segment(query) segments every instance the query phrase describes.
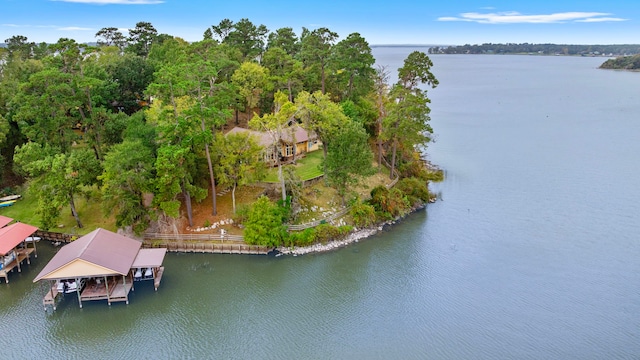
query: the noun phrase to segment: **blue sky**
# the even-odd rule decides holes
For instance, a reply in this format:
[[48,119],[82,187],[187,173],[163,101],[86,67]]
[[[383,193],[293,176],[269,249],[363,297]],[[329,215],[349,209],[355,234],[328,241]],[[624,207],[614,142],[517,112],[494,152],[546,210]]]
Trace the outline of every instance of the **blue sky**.
[[73,38],[80,42],[95,41],[95,32],[104,27],[133,28],[138,21],[150,21],[159,32],[181,37],[189,41],[201,40],[204,30],[226,18],[236,21],[246,17],[255,24],[265,24],[270,31],[282,27],[291,27],[299,34],[302,28],[328,27],[343,37],[353,32],[359,32],[371,44],[475,44],[488,42],[600,44],[640,43],[640,2],[636,0],[536,0],[490,0],[482,1],[468,0],[438,1],[416,0],[290,1],[276,0],[5,0],[0,0],[0,42],[14,35],[24,35],[34,42],[55,42],[61,37]]

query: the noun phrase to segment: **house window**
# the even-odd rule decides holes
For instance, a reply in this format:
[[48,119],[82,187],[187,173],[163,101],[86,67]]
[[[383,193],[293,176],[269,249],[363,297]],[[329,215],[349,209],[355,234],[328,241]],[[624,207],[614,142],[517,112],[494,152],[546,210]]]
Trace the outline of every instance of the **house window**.
[[287,157],[292,156],[293,154],[293,145],[289,144],[287,144],[285,148],[285,152]]

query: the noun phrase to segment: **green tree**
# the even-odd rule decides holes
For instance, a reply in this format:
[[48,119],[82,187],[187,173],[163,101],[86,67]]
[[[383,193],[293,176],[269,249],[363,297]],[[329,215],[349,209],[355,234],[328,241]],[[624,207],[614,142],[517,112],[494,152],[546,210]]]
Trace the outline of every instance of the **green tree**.
[[328,184],[336,188],[344,205],[345,200],[345,196],[350,187],[354,186],[361,182],[362,177],[372,175],[373,171],[372,164],[373,156],[368,143],[368,136],[364,128],[358,123],[354,121],[347,121],[334,136],[329,146],[328,154],[325,160],[325,170]]
[[178,217],[179,202],[176,196],[181,193],[185,201],[189,225],[193,227],[193,222],[191,198],[192,194],[199,201],[206,197],[206,190],[195,185],[194,174],[197,170],[196,163],[196,153],[194,149],[208,140],[199,127],[200,120],[187,112],[195,105],[196,101],[188,96],[189,82],[184,76],[185,62],[186,57],[182,56],[182,63],[168,64],[162,67],[156,74],[156,80],[149,86],[148,93],[159,97],[146,112],[148,118],[158,125],[160,145],[156,162],[157,176],[164,178],[158,182],[155,199],[167,216]]
[[296,111],[295,105],[288,100],[286,94],[278,91],[275,95],[275,109],[273,113],[261,116],[255,115],[249,123],[249,126],[257,130],[266,132],[270,137],[272,143],[270,151],[275,158],[278,168],[278,176],[281,186],[282,201],[286,201],[286,189],[281,160],[281,149],[282,139],[286,134]]
[[138,22],[134,29],[129,29],[128,45],[127,50],[135,54],[144,58],[148,56],[150,49],[158,34],[155,28],[150,22]]
[[235,194],[237,187],[259,180],[264,176],[264,163],[261,156],[262,148],[254,137],[248,134],[242,133],[224,135],[219,134],[215,141],[217,153],[216,173],[220,185],[232,187],[232,196],[233,212],[236,213],[236,201]]
[[268,38],[267,46],[267,50],[276,47],[280,48],[286,52],[289,56],[295,57],[299,53],[300,49],[300,41],[295,33],[292,28],[288,27],[278,29],[274,32],[269,33]]
[[225,18],[217,25],[212,25],[211,29],[215,35],[217,37],[221,43],[225,42],[229,34],[233,31],[234,27],[234,22],[227,18]]
[[317,91],[312,94],[302,90],[296,97],[295,101],[297,108],[296,117],[302,120],[304,127],[308,130],[315,132],[318,137],[323,144],[324,159],[327,157],[327,150],[329,145],[338,129],[349,120],[343,112],[339,104],[334,103],[329,97],[329,95]]
[[138,56],[131,54],[115,57],[113,62],[106,64],[104,69],[107,73],[107,88],[108,92],[105,95],[106,101],[113,111],[122,111],[130,115],[141,109],[149,100],[144,93],[148,86],[153,80],[154,68],[150,62]]
[[406,58],[402,67],[398,69],[398,82],[390,91],[390,102],[387,115],[383,122],[382,138],[391,142],[392,151],[391,170],[390,177],[393,178],[397,160],[397,152],[400,145],[406,152],[413,152],[415,146],[426,145],[430,140],[430,135],[433,131],[429,123],[430,108],[427,106],[430,101],[425,92],[418,87],[423,84],[428,85],[435,89],[439,82],[431,72],[432,62],[427,55],[421,52],[414,51]]
[[95,35],[96,38],[98,38],[97,44],[100,46],[117,46],[121,51],[126,47],[127,40],[122,33],[118,28],[112,27],[105,27],[98,31]]
[[313,68],[319,69],[321,81],[321,90],[324,95],[325,93],[325,88],[326,70],[330,61],[331,55],[331,51],[333,44],[338,37],[337,33],[330,31],[328,28],[322,27],[309,32],[305,32],[303,37],[301,39],[301,55],[306,68],[315,69]]
[[16,35],[4,40],[10,58],[17,58],[25,60],[32,57],[32,51],[35,44],[32,42],[28,42],[28,37],[21,35]]
[[165,214],[174,218],[179,218],[180,201],[176,197],[181,194],[185,201],[189,226],[193,226],[192,208],[191,203],[192,195],[197,201],[201,201],[207,195],[205,190],[193,184],[194,180],[191,171],[195,166],[195,158],[189,147],[178,145],[163,145],[158,150],[158,154],[155,165],[156,171],[156,189],[154,201]]
[[269,80],[273,85],[275,91],[282,91],[286,90],[289,97],[289,101],[293,101],[294,96],[302,89],[302,85],[304,73],[302,63],[295,59],[280,47],[270,47],[265,53],[262,60],[262,64],[269,72]]
[[245,62],[232,74],[232,81],[235,86],[237,86],[240,96],[244,99],[246,106],[250,109],[257,107],[262,93],[267,85],[268,74],[268,70],[256,63],[250,62]]
[[245,17],[233,25],[233,29],[226,36],[223,41],[225,43],[240,50],[244,61],[252,61],[259,57],[264,51],[266,36],[268,30],[265,25],[256,26]]
[[14,158],[16,165],[22,174],[27,175],[31,182],[30,191],[35,192],[38,199],[38,207],[36,211],[41,217],[41,228],[48,229],[55,225],[55,221],[59,217],[61,208],[65,205],[69,205],[72,214],[79,228],[83,226],[75,206],[75,196],[81,193],[83,186],[95,184],[97,177],[101,170],[100,165],[89,149],[82,149],[75,150],[69,153],[58,153],[50,147],[41,145],[37,143],[30,142],[17,149]]
[[287,228],[284,223],[286,216],[284,209],[273,203],[266,196],[262,196],[254,202],[250,208],[245,222],[244,237],[246,243],[251,244],[269,246],[278,246],[283,244],[288,237]]
[[376,72],[372,67],[375,61],[368,43],[359,33],[352,33],[333,47],[333,57],[332,65],[336,71],[338,90],[335,95],[340,95],[340,99],[348,99],[355,100],[361,96],[369,94],[373,89],[373,78]]
[[382,171],[383,143],[383,139],[382,135],[383,131],[383,122],[387,115],[387,108],[389,105],[389,87],[388,83],[389,77],[389,73],[385,66],[378,66],[376,69],[376,73],[374,77],[374,90],[371,95],[377,111],[377,116],[375,122],[375,133],[378,150],[378,172]]
[[138,234],[146,228],[148,221],[148,211],[144,203],[144,194],[152,190],[153,166],[154,160],[152,151],[140,141],[127,140],[114,146],[105,156],[103,164],[104,171],[99,177],[103,184],[102,189],[103,208],[106,214],[115,214],[116,224],[119,228],[131,226]]
[[74,92],[72,81],[74,76],[56,69],[50,68],[32,75],[27,83],[22,84],[18,93],[14,98],[12,102],[16,108],[16,112],[13,118],[18,124],[22,133],[30,140],[44,145],[48,144],[65,152],[69,150],[72,143],[78,137],[73,132],[72,128],[79,120],[77,109],[81,106]]

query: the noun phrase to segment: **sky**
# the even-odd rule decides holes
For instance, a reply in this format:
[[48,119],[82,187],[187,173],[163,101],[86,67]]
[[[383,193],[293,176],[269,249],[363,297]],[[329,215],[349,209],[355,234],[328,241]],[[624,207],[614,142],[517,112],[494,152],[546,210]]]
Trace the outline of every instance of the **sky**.
[[452,0],[366,0],[285,1],[281,0],[18,0],[0,0],[0,43],[14,35],[26,35],[30,41],[54,43],[61,37],[72,38],[79,42],[96,42],[95,33],[105,27],[117,27],[125,33],[140,21],[150,22],[159,32],[180,37],[188,41],[199,41],[206,29],[226,18],[236,21],[246,17],[256,25],[265,24],[270,31],[289,26],[299,35],[303,27],[310,29],[326,27],[344,37],[357,31],[372,45],[395,44],[461,45],[466,44],[501,43],[612,44],[640,44],[640,1],[636,0]]

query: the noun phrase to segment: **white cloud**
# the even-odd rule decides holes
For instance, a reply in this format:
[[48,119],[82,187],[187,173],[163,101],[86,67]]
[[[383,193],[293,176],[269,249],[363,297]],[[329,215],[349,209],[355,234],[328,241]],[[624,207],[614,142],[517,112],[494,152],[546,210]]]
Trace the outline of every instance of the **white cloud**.
[[77,3],[95,4],[102,5],[116,4],[119,5],[143,5],[160,4],[166,2],[163,0],[50,0],[55,1]]
[[92,28],[73,26],[68,26],[48,25],[44,25],[22,24],[21,25],[15,24],[1,24],[1,26],[11,27],[28,28],[42,28],[53,29],[61,31],[90,31],[95,30]]
[[95,29],[83,27],[70,26],[68,27],[61,27],[57,28],[57,30],[66,31],[90,31]]
[[607,17],[604,17],[600,18],[591,18],[579,20],[576,20],[576,22],[614,22],[627,21],[627,19],[619,18]]
[[508,12],[488,13],[482,14],[480,13],[470,12],[461,14],[457,17],[440,17],[437,21],[452,21],[473,22],[485,24],[505,24],[528,23],[555,23],[578,22],[598,22],[621,21],[625,21],[627,19],[608,17],[609,13],[589,12],[569,12],[548,14],[530,15],[525,15],[518,12]]

